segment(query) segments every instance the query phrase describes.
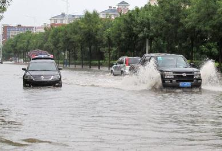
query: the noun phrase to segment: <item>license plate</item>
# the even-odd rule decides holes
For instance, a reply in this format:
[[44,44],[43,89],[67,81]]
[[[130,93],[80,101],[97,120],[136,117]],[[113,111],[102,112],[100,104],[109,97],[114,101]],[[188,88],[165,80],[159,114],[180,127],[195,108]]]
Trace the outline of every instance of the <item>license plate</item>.
[[191,82],[180,82],[180,87],[191,87]]

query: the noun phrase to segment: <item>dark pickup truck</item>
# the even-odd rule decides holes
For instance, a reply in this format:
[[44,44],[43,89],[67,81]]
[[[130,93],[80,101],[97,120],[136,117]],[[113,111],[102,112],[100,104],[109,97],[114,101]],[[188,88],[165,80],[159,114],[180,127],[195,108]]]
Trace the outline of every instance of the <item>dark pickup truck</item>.
[[130,67],[130,72],[135,73],[137,73],[140,69],[153,60],[155,63],[157,70],[160,72],[161,76],[162,86],[165,87],[189,88],[200,88],[202,83],[202,80],[200,70],[193,67],[188,63],[186,58],[182,55],[169,54],[161,53],[153,53],[151,54],[146,54],[143,56],[138,64]]

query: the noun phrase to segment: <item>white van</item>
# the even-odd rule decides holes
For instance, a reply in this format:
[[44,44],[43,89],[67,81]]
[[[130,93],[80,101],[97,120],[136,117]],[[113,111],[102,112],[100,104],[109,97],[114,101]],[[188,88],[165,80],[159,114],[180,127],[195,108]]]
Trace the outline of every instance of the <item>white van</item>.
[[140,57],[130,57],[124,56],[120,58],[119,58],[116,63],[112,66],[111,70],[111,74],[115,76],[118,75],[124,75],[129,74],[129,69],[131,65],[139,63],[140,59]]

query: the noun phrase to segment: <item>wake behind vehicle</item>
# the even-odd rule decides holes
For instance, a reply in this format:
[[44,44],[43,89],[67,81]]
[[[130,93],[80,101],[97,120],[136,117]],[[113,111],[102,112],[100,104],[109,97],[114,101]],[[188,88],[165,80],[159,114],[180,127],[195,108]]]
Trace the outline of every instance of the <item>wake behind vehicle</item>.
[[167,87],[186,88],[200,88],[202,83],[202,80],[200,70],[193,67],[187,61],[185,57],[181,55],[169,54],[153,53],[155,54],[145,54],[142,58],[139,64],[133,67],[132,72],[137,73],[135,72],[139,72],[139,69],[143,67],[148,63],[149,63],[154,60],[157,70],[160,72],[162,84],[163,87]]
[[131,65],[139,63],[140,59],[140,57],[132,57],[122,56],[124,57],[120,57],[117,61],[112,67],[111,70],[111,74],[115,76],[118,75],[124,75],[129,74],[129,70]]
[[23,85],[24,87],[39,86],[49,86],[62,87],[62,83],[61,74],[60,72],[61,68],[58,68],[54,60],[47,55],[45,57],[41,55],[42,56],[37,56],[33,57],[33,58],[28,65],[27,70],[26,68],[22,68],[25,72],[23,76]]

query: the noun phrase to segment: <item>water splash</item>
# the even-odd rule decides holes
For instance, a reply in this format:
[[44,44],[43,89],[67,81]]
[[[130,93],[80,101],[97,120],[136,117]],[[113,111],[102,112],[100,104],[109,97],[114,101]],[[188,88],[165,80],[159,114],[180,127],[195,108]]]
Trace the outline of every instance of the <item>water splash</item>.
[[139,72],[135,75],[129,76],[127,76],[123,78],[122,85],[127,85],[128,89],[136,90],[151,89],[159,89],[161,86],[161,77],[159,72],[156,68],[156,65],[154,61],[152,61],[149,63],[144,67],[140,67],[140,68]]
[[202,81],[202,88],[205,89],[211,90],[214,91],[222,91],[222,88],[220,78],[221,77],[219,73],[216,68],[215,63],[213,60],[207,60],[209,61],[205,62],[201,68],[200,73],[201,71]]

